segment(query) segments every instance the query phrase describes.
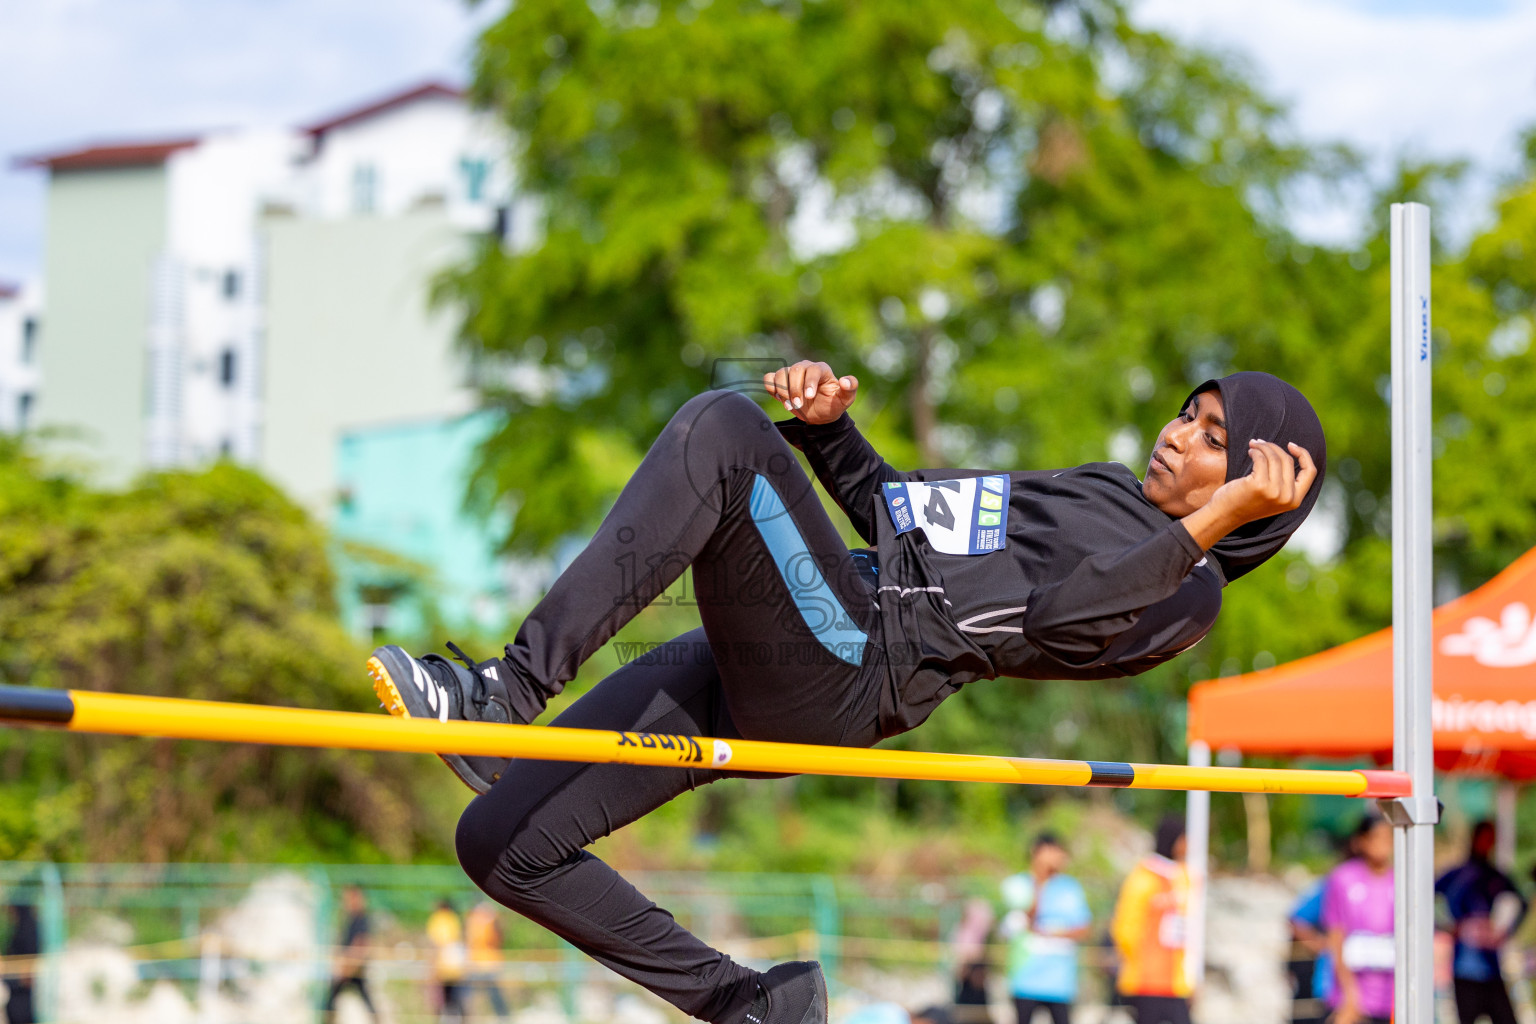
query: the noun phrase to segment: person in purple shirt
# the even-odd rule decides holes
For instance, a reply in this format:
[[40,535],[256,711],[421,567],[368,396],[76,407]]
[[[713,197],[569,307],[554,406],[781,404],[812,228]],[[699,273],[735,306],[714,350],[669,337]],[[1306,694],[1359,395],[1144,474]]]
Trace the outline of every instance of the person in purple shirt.
[[1356,855],[1337,867],[1328,878],[1323,897],[1322,920],[1336,972],[1336,985],[1328,1001],[1335,1009],[1332,1024],[1389,1024],[1393,1011],[1394,919],[1394,891],[1392,870],[1393,838],[1391,825],[1382,817],[1367,815],[1356,829],[1353,848]]

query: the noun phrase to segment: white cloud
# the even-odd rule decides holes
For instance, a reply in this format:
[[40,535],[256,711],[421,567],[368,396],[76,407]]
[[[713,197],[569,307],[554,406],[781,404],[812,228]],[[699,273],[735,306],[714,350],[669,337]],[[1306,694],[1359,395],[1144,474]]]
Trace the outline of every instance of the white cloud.
[[[1477,173],[1465,208],[1446,213],[1466,225],[1482,216],[1498,177],[1515,166],[1517,133],[1536,123],[1536,63],[1531,56],[1536,36],[1536,3],[1440,2],[1350,4],[1331,0],[1270,0],[1264,3],[1241,3],[1230,0],[1144,0],[1133,8],[1138,22],[1184,40],[1245,57],[1268,93],[1290,104],[1296,126],[1307,141],[1343,141],[1363,151],[1380,170],[1399,154],[1420,158],[1472,160]],[[1311,211],[1325,235],[1337,232],[1343,223],[1358,222],[1363,210],[1344,217],[1337,208]]]
[[9,170],[9,158],[102,138],[170,135],[216,127],[302,123],[426,78],[466,79],[470,46],[476,31],[505,6],[488,2],[472,10],[455,0],[159,0],[38,0],[7,5],[0,45],[0,153],[7,163],[0,175],[0,280],[36,274],[40,270],[45,194],[39,172]]
[[[103,137],[163,134],[238,124],[272,125],[305,121],[425,77],[465,78],[473,34],[502,8],[498,2],[469,9],[456,0],[204,0],[37,0],[6,5],[0,48],[0,158]],[[1529,58],[1536,35],[1536,0],[1501,5],[1493,0],[1344,3],[1333,0],[1144,0],[1135,7],[1138,21],[1184,39],[1246,54],[1269,92],[1293,104],[1295,123],[1309,141],[1348,141],[1384,164],[1398,151],[1439,158],[1467,157],[1482,171],[1465,207],[1447,214],[1470,223],[1485,208],[1495,177],[1513,164],[1516,133],[1536,121],[1536,63]],[[27,276],[40,270],[45,200],[40,173],[0,170],[0,280]],[[1360,221],[1359,197],[1309,204],[1297,224],[1315,238],[1346,238]]]

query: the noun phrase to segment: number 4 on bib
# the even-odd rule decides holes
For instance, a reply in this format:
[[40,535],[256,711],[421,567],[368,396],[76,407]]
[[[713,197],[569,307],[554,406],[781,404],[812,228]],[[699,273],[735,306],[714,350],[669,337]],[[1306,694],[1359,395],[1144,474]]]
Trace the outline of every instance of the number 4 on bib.
[[978,555],[1001,549],[1006,541],[1009,486],[1005,475],[952,480],[893,482],[885,484],[883,493],[887,511],[898,535],[922,528],[930,546],[943,553],[957,555]]

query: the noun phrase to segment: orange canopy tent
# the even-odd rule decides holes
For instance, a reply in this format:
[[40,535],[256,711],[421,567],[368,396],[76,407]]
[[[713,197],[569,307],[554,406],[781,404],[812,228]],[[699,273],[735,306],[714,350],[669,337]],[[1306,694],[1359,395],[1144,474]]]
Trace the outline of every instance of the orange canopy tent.
[[[1536,561],[1533,549],[1483,586],[1435,610],[1433,618],[1433,735],[1437,768],[1448,771],[1491,774],[1521,781],[1536,777]],[[1386,629],[1327,651],[1264,671],[1196,684],[1189,694],[1188,740],[1214,750],[1233,748],[1249,754],[1348,756],[1370,755],[1389,761],[1393,742],[1392,633]]]
[[[1535,548],[1483,586],[1435,610],[1433,614],[1433,738],[1436,765],[1440,770],[1503,776],[1496,807],[1499,822],[1496,860],[1509,870],[1514,862],[1515,783],[1536,779],[1536,572]],[[1388,762],[1393,748],[1392,630],[1386,629],[1327,651],[1264,671],[1196,684],[1189,694],[1188,734],[1191,763],[1208,763],[1211,750],[1234,749],[1248,754],[1350,756],[1368,755]],[[1194,865],[1197,881],[1191,908],[1189,949],[1204,950],[1204,885],[1209,812],[1206,794],[1189,794],[1189,832],[1199,852]]]

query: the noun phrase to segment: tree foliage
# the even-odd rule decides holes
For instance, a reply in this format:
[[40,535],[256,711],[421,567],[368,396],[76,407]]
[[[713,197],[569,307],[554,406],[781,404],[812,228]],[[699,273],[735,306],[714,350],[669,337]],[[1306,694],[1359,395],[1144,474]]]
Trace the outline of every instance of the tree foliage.
[[825,358],[892,399],[880,421],[923,464],[1000,455],[1003,442],[1034,463],[1102,456],[1104,430],[1056,426],[1050,397],[1076,392],[1085,417],[1124,419],[1182,386],[1187,363],[1231,358],[1221,339],[1251,323],[1255,309],[1290,306],[1284,278],[1255,295],[1251,275],[1212,275],[1211,266],[1251,266],[1279,230],[1261,224],[1248,203],[1331,161],[1278,139],[1275,109],[1223,64],[1132,28],[1117,4],[1050,5],[973,0],[890,4],[723,2],[571,4],[538,0],[517,5],[484,35],[477,57],[476,96],[499,111],[518,140],[519,181],[543,204],[542,241],[526,253],[489,244],[445,288],[465,308],[464,340],[481,368],[486,401],[509,412],[504,432],[490,444],[482,478],[491,494],[522,494],[531,479],[560,491],[560,517],[524,508],[510,542],[534,549],[593,519],[616,488],[596,452],[640,451],[681,401],[707,384],[716,357]]
[[[1378,193],[1376,227],[1357,248],[1305,245],[1286,226],[1296,190],[1360,172],[1346,149],[1296,143],[1281,108],[1249,84],[1244,68],[1135,27],[1117,1],[919,0],[884,5],[802,0],[522,0],[483,35],[473,89],[515,135],[520,183],[543,208],[541,237],[510,248],[491,242],[443,285],[464,311],[463,343],[481,370],[484,403],[506,413],[504,429],[486,445],[478,485],[482,497],[522,503],[508,545],[526,551],[590,528],[668,415],[708,381],[712,359],[820,357],[865,382],[855,417],[894,464],[1040,468],[1114,457],[1137,464],[1193,384],[1237,369],[1262,368],[1290,380],[1312,399],[1328,432],[1331,466],[1310,554],[1295,549],[1229,590],[1219,628],[1194,652],[1130,684],[979,684],[947,703],[915,742],[934,747],[1160,760],[1182,756],[1182,698],[1190,682],[1309,654],[1386,624],[1389,617],[1388,261],[1385,208],[1392,200],[1429,198],[1455,187],[1455,167],[1407,166]],[[1442,597],[1480,583],[1536,540],[1536,475],[1516,410],[1529,403],[1536,190],[1513,186],[1494,226],[1463,255],[1439,247],[1435,283],[1437,551]],[[894,806],[948,813],[951,789],[893,786]],[[807,781],[805,792],[839,793],[845,783]]]
[[[204,472],[152,474],[124,493],[100,493],[49,472],[13,443],[0,452],[0,674],[4,683],[365,711],[376,704],[360,676],[364,655],[339,625],[324,533],[279,491],[249,472],[224,463]],[[5,731],[0,734],[0,771],[6,780],[0,806],[0,856],[19,858],[147,859],[406,858],[443,850],[447,822],[438,818],[442,794],[430,790],[441,774],[420,772],[417,759],[316,751]]]

